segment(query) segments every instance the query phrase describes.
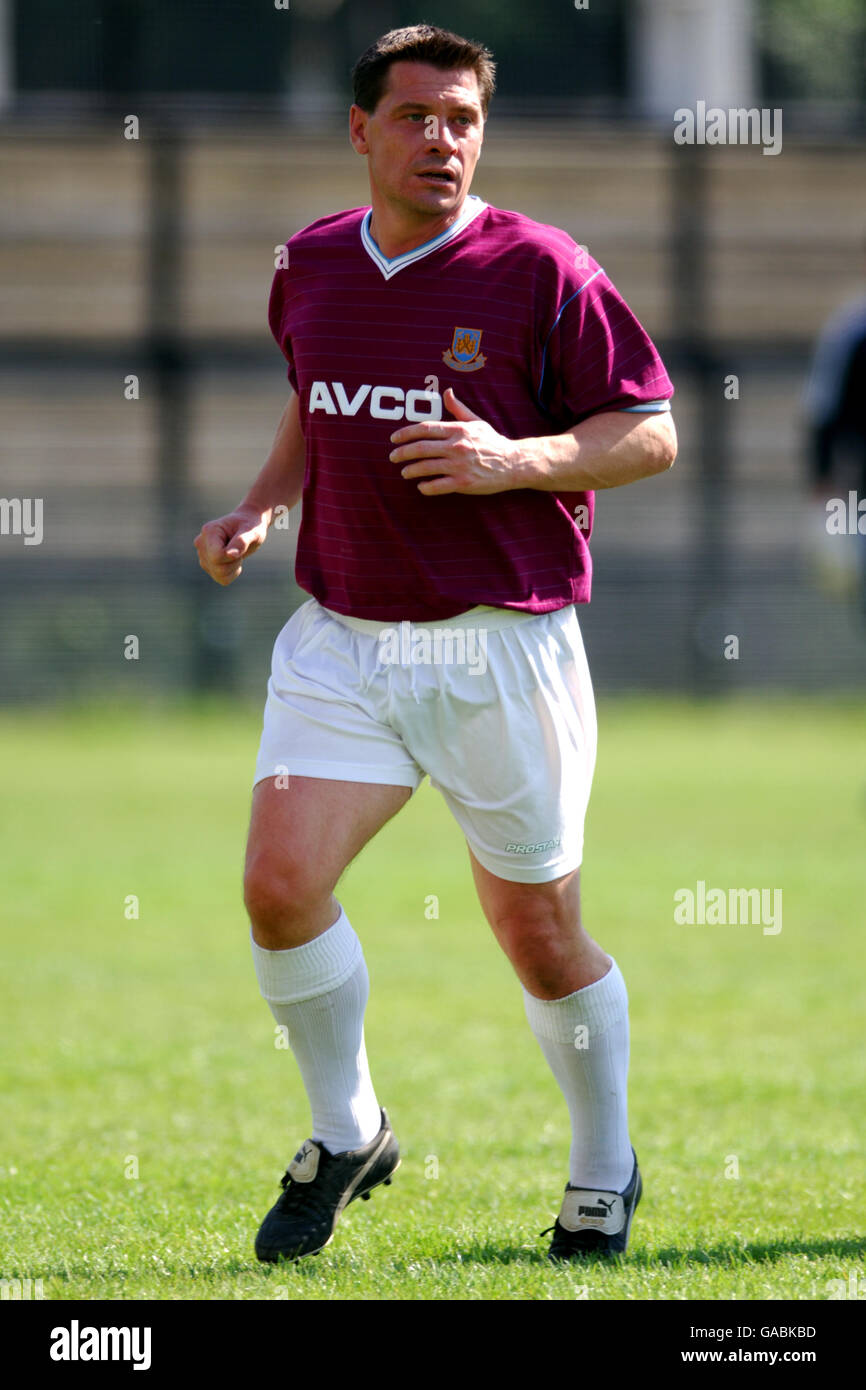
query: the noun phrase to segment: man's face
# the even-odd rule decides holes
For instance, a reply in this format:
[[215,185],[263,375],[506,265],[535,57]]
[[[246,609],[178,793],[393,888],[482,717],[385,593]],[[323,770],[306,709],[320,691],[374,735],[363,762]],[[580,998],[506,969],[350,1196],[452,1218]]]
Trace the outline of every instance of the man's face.
[[350,132],[354,149],[367,156],[372,186],[388,203],[420,216],[441,217],[458,211],[468,193],[483,141],[484,123],[476,75],[471,69],[444,70],[422,63],[401,61],[391,64],[385,91],[372,115],[353,105],[350,115]]

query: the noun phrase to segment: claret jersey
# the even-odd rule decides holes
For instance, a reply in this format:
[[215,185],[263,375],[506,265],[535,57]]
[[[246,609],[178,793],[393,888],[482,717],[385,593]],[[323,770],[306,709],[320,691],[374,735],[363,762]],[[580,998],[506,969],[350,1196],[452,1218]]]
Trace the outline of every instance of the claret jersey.
[[362,619],[424,621],[444,619],[480,604],[539,613],[590,600],[593,494],[518,489],[485,496],[454,494],[426,497],[390,458],[392,432],[411,421],[453,419],[442,402],[446,387],[501,434],[514,439],[561,433],[597,412],[667,410],[673,387],[648,335],[597,264],[564,231],[468,197],[460,218],[437,238],[389,261],[370,235],[371,209],[357,209],[320,219],[289,239],[287,267],[275,273],[269,304],[269,325],[287,361],[289,382],[298,394],[307,458],[296,566],[297,584],[330,609]]

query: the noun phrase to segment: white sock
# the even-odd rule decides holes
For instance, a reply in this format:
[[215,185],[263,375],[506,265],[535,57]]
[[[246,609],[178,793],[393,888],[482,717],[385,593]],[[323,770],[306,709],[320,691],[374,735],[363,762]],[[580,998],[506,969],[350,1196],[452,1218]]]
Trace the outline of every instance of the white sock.
[[572,1128],[569,1181],[573,1186],[621,1192],[626,1186],[634,1168],[627,1121],[627,1079],[629,1056],[628,998],[624,981],[615,960],[605,977],[557,1001],[540,1000],[523,989],[527,1018],[567,1102]]
[[312,1111],[313,1123],[312,1138],[333,1154],[362,1147],[375,1137],[381,1126],[380,1111],[370,1077],[363,1032],[363,1019],[369,993],[369,979],[361,944],[343,910],[339,918],[325,933],[297,948],[274,951],[264,949],[250,938],[259,987],[277,1022],[287,1029],[288,1040],[299,1067]]

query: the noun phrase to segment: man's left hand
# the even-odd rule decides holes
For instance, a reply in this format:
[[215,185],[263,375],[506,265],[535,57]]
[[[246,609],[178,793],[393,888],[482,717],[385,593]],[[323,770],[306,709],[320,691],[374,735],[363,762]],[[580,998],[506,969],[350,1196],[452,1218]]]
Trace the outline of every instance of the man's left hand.
[[398,446],[390,454],[391,462],[408,464],[401,471],[404,479],[434,478],[417,486],[424,495],[439,495],[454,492],[479,495],[496,493],[521,486],[516,473],[517,443],[500,434],[456,398],[453,389],[448,387],[444,394],[444,404],[455,420],[417,422],[398,430],[391,437],[391,442]]

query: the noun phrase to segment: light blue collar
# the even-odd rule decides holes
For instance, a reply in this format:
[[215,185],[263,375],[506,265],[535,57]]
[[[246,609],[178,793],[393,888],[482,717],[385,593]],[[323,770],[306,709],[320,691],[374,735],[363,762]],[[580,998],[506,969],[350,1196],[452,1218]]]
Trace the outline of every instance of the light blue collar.
[[425,257],[459,235],[484,209],[488,205],[479,197],[470,194],[465,201],[459,217],[451,226],[434,238],[403,254],[391,259],[384,256],[371,234],[372,208],[368,210],[361,224],[361,238],[364,248],[379,268],[384,278],[389,279],[407,266]]

